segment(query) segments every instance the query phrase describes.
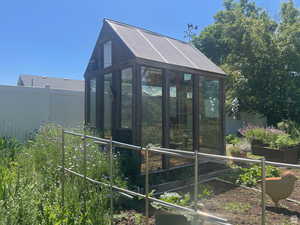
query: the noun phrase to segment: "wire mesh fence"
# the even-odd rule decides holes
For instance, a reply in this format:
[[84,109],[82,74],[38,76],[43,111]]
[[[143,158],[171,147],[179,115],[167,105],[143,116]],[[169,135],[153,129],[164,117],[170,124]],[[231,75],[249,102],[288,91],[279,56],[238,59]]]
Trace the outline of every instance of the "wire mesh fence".
[[[299,165],[266,161],[264,158],[258,159],[252,159],[203,153],[196,150],[194,152],[188,151],[150,146],[144,147],[128,144],[108,139],[87,135],[85,130],[83,134],[69,131],[62,129],[60,135],[58,146],[61,152],[61,205],[64,206],[65,202],[65,185],[67,174],[71,174],[83,180],[85,184],[85,189],[83,193],[87,190],[90,184],[97,185],[106,188],[109,195],[110,218],[108,220],[110,224],[114,224],[114,208],[117,207],[114,200],[118,194],[129,199],[138,198],[144,200],[145,218],[144,224],[150,225],[150,206],[152,202],[167,208],[176,209],[184,212],[188,214],[192,217],[192,224],[230,224],[226,218],[209,213],[200,207],[199,196],[199,188],[198,184],[213,180],[216,182],[230,183],[231,181],[214,176],[201,180],[201,176],[199,173],[199,166],[200,160],[206,159],[218,161],[241,163],[239,165],[256,164],[260,166],[261,184],[259,189],[249,188],[255,192],[255,198],[257,198],[257,203],[260,207],[260,219],[256,218],[255,224],[267,225],[266,206],[266,169],[268,165],[298,169],[300,169]],[[192,182],[185,187],[192,189],[192,206],[188,207],[168,202],[155,197],[150,189],[151,184],[150,172],[151,168],[150,157],[150,153],[165,155],[172,157],[188,159],[193,161],[193,165]],[[121,147],[133,151],[137,151],[144,154],[144,191],[132,190],[118,186],[114,180],[114,147]],[[87,153],[87,140],[91,140],[100,147],[107,148],[109,168],[109,178],[104,182],[88,176],[87,169],[90,165]],[[76,169],[70,169],[66,164],[65,159],[66,155],[65,148],[65,135],[69,135],[81,137],[82,156],[81,161],[81,171],[76,171]],[[83,197],[83,210],[86,210],[86,203]],[[180,187],[173,187],[174,190]],[[227,207],[236,207],[230,205]]]

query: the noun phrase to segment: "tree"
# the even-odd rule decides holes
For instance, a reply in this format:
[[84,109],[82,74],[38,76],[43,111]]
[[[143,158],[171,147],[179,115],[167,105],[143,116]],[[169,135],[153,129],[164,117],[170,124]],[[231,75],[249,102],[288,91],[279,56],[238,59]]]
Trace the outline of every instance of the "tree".
[[241,0],[237,2],[233,0],[224,0],[224,10],[222,10],[215,15],[215,22],[207,27],[197,36],[193,38],[193,44],[217,64],[221,66],[228,75],[226,92],[227,98],[227,105],[229,105],[233,99],[238,98],[241,111],[257,112],[267,117],[269,124],[274,124],[283,119],[289,118],[300,121],[300,76],[300,22],[299,9],[295,8],[292,0],[282,4],[281,9],[281,19],[278,23],[272,19],[266,11],[256,6],[255,2],[248,0]]

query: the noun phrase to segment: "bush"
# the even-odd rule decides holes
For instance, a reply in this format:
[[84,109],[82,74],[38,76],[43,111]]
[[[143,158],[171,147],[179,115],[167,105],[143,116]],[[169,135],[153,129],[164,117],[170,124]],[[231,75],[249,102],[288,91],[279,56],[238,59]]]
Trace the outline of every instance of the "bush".
[[4,159],[15,160],[15,157],[17,153],[21,150],[21,143],[16,140],[17,139],[7,137],[3,137],[1,138],[0,139],[0,156],[2,160]]
[[228,148],[228,152],[229,151],[231,156],[236,157],[244,157],[246,156],[246,152],[243,151],[239,148],[241,147],[236,146],[232,146]]
[[[7,225],[13,224],[24,225],[47,225],[58,224],[73,225],[86,224],[90,225],[95,224],[109,224],[109,198],[107,197],[110,193],[108,188],[97,186],[93,184],[87,183],[82,179],[69,174],[65,175],[65,203],[63,209],[61,203],[61,172],[58,167],[61,163],[61,153],[58,147],[58,130],[56,126],[52,125],[46,125],[40,129],[34,140],[31,141],[25,145],[21,146],[22,150],[15,155],[15,159],[8,162],[9,167],[0,163],[0,224]],[[108,182],[109,167],[107,154],[99,149],[92,141],[87,141],[87,175],[92,178],[104,182]],[[80,173],[83,173],[83,149],[81,137],[76,137],[69,135],[65,135],[65,155],[66,167]],[[121,172],[118,164],[118,160],[115,156],[114,165],[114,184],[125,188],[126,184],[122,179]],[[117,203],[119,198],[115,198]]]
[[[241,185],[250,186],[248,187],[255,186],[261,179],[262,175],[261,171],[261,167],[257,165],[256,165],[249,168],[239,168],[239,174],[236,180],[236,183]],[[266,166],[266,177],[278,177],[280,176],[280,172],[278,168],[271,166]]]
[[291,135],[292,139],[293,138],[299,139],[300,137],[300,125],[293,121],[289,120],[285,120],[283,121],[278,123],[277,125],[278,129],[279,129]]
[[253,140],[259,141],[264,144],[265,144],[274,149],[279,149],[283,148],[290,147],[299,143],[299,139],[295,139],[293,138],[288,134],[281,130],[273,128],[250,127],[247,127],[240,130],[241,134],[245,136],[249,141],[255,141]]
[[239,143],[240,141],[240,139],[236,136],[232,134],[230,134],[226,136],[225,139],[227,144],[231,144],[235,145]]

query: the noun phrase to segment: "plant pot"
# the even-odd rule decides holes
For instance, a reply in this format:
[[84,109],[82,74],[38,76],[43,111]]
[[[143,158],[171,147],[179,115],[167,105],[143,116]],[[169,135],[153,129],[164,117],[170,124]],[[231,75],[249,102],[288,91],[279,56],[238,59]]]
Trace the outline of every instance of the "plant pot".
[[167,211],[161,211],[155,215],[155,225],[191,225],[191,221],[190,223],[185,216],[181,214],[172,213]]
[[256,155],[263,156],[269,161],[280,162],[293,164],[297,164],[298,163],[299,153],[299,147],[293,146],[288,148],[282,149],[273,149],[268,147],[264,145],[260,145],[256,143],[252,144],[251,145],[252,154]]

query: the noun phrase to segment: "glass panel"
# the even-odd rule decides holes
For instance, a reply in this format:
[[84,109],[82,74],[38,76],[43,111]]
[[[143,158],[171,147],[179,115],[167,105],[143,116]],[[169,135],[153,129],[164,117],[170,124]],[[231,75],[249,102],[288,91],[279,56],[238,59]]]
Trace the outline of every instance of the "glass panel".
[[108,41],[104,43],[104,48],[103,46],[104,52],[104,68],[108,67],[112,65],[112,42],[110,41]]
[[[159,69],[144,67],[141,68],[142,84],[142,145],[146,146],[150,144],[161,146],[162,140],[162,71]],[[151,170],[160,169],[162,167],[161,162],[162,164],[161,155],[152,153],[150,155],[151,166],[150,164]]]
[[141,73],[142,75],[142,109],[143,113],[142,130],[143,137],[142,138],[142,142],[144,146],[150,144],[161,145],[162,141],[162,74],[161,70],[152,68],[142,67]]
[[[218,153],[216,147],[219,147],[220,143],[220,117],[219,94],[220,90],[219,85],[219,80],[213,80],[202,77],[200,79],[199,95],[200,105],[200,146],[204,146],[201,151],[213,153]],[[212,149],[207,149],[204,147],[215,147]]]
[[127,68],[121,71],[121,127],[124,128],[131,128],[132,126],[132,68]]
[[170,147],[177,149],[192,150],[192,118],[193,114],[192,107],[193,104],[192,99],[192,76],[189,74],[178,74],[174,73],[170,76],[169,85],[170,91],[169,102],[169,113],[170,135]]
[[112,74],[110,73],[104,75],[104,137],[106,138],[110,138],[111,136],[112,125],[111,127],[112,120],[111,118],[112,112],[112,88],[111,90],[112,84]]
[[90,121],[89,121],[91,126],[95,127],[96,125],[96,79],[94,78],[90,80],[90,86],[89,93],[90,101],[89,99],[90,109]]
[[[192,74],[187,74],[177,73],[173,72],[169,79],[169,124],[170,128],[169,139],[169,144],[170,148],[177,149],[192,151],[193,149],[193,121],[192,123],[193,116],[193,112],[192,105],[193,107],[192,94],[192,86],[193,88],[192,79]],[[170,160],[171,166],[176,166],[188,162],[183,158],[176,158],[172,157]]]

